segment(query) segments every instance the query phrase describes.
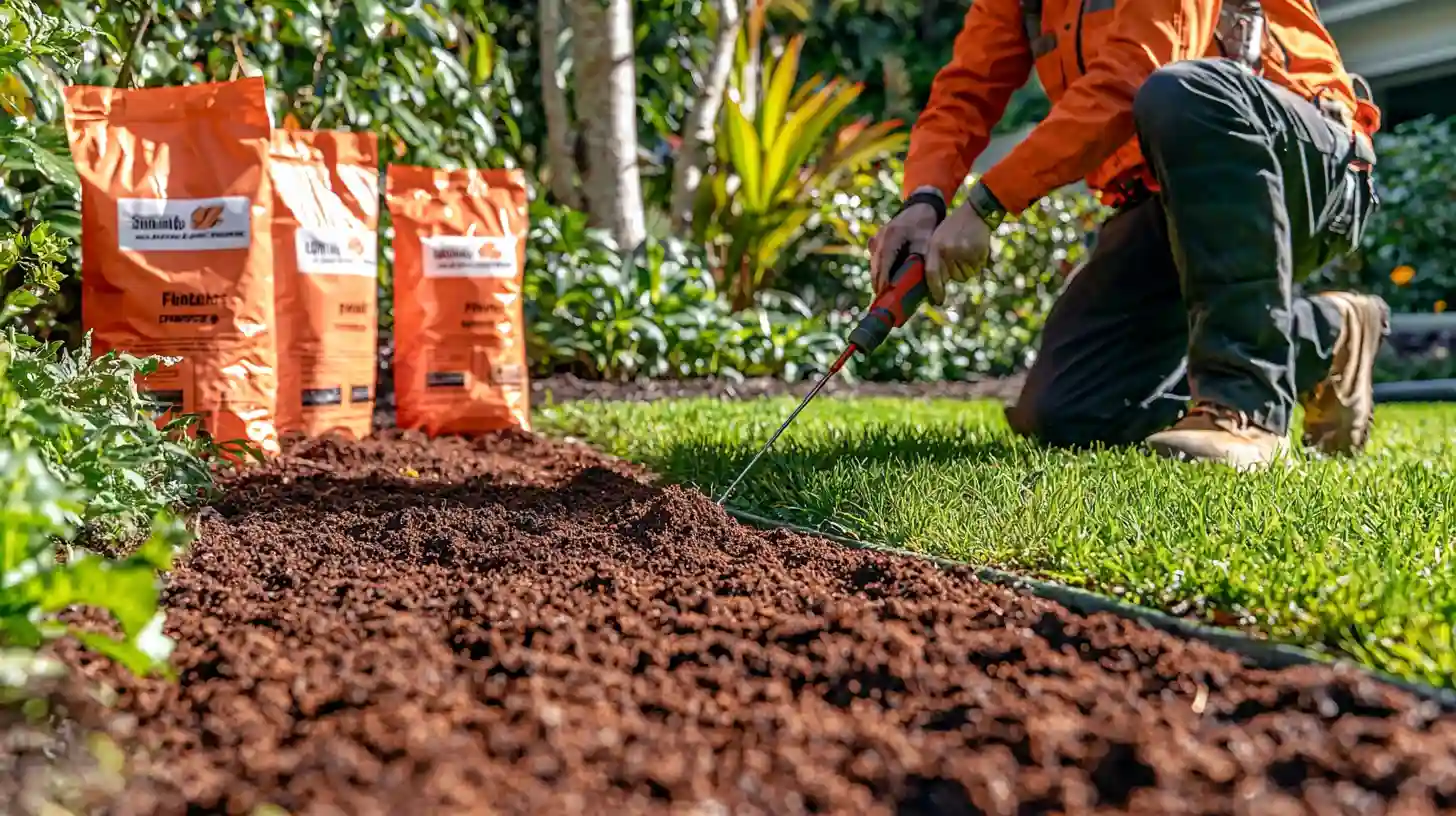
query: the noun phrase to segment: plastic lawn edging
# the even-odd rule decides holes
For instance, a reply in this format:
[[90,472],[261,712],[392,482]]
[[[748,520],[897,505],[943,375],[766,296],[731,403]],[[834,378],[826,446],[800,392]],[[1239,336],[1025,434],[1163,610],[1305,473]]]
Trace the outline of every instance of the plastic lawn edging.
[[1456,402],[1456,378],[1450,379],[1422,380],[1380,383],[1374,384],[1374,395],[1376,403],[1418,402]]
[[1254,638],[1238,631],[1209,626],[1087,590],[1032,578],[993,568],[921,553],[881,543],[848,538],[726,507],[725,511],[738,520],[753,526],[781,529],[818,537],[844,546],[919,559],[946,568],[973,569],[979,579],[1054,602],[1080,614],[1110,613],[1170,634],[1203,642],[1238,655],[1259,668],[1274,670],[1306,665],[1324,665],[1403,690],[1448,712],[1456,712],[1456,690],[1444,689],[1409,680],[1341,658],[1333,657],[1288,644]]

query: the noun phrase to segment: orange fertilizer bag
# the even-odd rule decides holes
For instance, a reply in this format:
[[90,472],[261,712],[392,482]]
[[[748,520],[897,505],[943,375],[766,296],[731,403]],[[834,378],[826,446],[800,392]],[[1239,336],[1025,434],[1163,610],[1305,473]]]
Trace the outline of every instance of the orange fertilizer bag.
[[378,168],[377,138],[373,133],[279,130],[273,132],[270,172],[274,198],[273,228],[279,359],[279,393],[277,419],[279,434],[296,431],[313,436],[335,431],[355,437],[366,437],[372,429],[377,353],[377,279]]
[[398,426],[438,434],[478,434],[514,426],[530,429],[522,291],[529,210],[524,176],[519,170],[441,170],[393,165],[387,168],[386,199],[394,227],[394,286],[395,380]]
[[182,358],[176,365],[162,366],[138,385],[168,407],[159,423],[174,412],[198,414],[203,429],[220,443],[246,438],[268,453],[278,451],[274,415],[277,394],[268,149],[271,126],[261,77],[230,82],[142,89],[71,86],[65,90],[65,115],[71,150],[82,185],[82,324],[92,334],[96,354],[112,351]]

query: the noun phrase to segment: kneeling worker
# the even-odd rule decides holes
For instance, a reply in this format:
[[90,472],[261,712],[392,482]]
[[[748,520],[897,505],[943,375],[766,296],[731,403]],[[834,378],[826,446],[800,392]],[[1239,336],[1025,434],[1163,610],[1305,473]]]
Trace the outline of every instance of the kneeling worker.
[[[1305,442],[1329,454],[1352,453],[1365,446],[1373,414],[1372,365],[1388,328],[1388,307],[1379,298],[1343,293],[1293,298],[1292,284],[1356,246],[1374,205],[1371,134],[1379,128],[1379,110],[1358,95],[1311,0],[1195,0],[974,0],[947,64],[934,80],[929,102],[913,130],[905,168],[903,210],[875,236],[873,266],[876,291],[884,286],[896,254],[907,249],[924,254],[931,299],[942,302],[946,280],[964,281],[985,267],[993,229],[1057,188],[1083,178],[1114,209],[1083,268],[1072,278],[1047,317],[1040,351],[1008,420],[1015,431],[1055,445],[1142,443],[1163,455],[1256,468],[1285,454],[1296,400],[1305,407]],[[1034,67],[1053,104],[1048,117],[968,191],[964,206],[946,210],[1014,93]]]

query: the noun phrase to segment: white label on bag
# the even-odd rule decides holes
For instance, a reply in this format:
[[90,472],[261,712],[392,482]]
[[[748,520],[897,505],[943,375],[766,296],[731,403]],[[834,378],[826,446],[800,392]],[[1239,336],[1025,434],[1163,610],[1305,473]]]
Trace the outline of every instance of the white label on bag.
[[426,277],[514,278],[518,274],[517,240],[512,237],[473,236],[432,236],[421,238],[424,273]]
[[342,228],[313,228],[299,227],[294,234],[298,271],[303,274],[326,274],[374,277],[378,274],[377,263],[377,234],[371,231]]
[[118,245],[121,250],[145,251],[194,251],[247,249],[251,243],[251,206],[248,198],[240,196],[196,199],[117,199]]

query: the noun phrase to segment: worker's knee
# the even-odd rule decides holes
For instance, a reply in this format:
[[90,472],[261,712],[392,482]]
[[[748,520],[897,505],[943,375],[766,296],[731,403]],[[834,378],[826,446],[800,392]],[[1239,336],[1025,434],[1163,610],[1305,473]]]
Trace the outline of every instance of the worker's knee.
[[1089,422],[1088,418],[1035,395],[1023,394],[1016,404],[1006,406],[1005,414],[1009,427],[1016,435],[1052,447],[1081,448],[1105,442],[1095,422]]
[[1019,402],[1004,405],[1004,414],[1008,425],[1014,434],[1028,438],[1034,438],[1036,425],[1032,420],[1031,414],[1024,397]]
[[1188,138],[1190,129],[1206,126],[1210,119],[1198,114],[1212,105],[1227,105],[1229,96],[1238,93],[1241,77],[1237,76],[1238,67],[1227,59],[1198,59],[1174,62],[1157,69],[1146,78],[1135,94],[1133,108],[1134,119],[1141,141],[1155,143]]

